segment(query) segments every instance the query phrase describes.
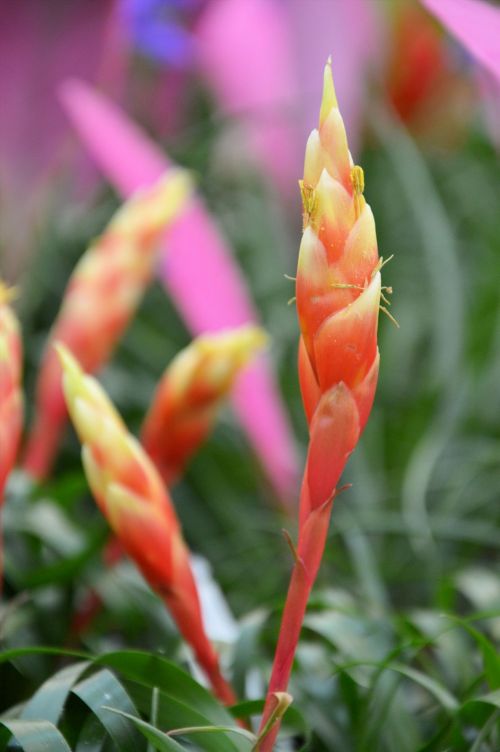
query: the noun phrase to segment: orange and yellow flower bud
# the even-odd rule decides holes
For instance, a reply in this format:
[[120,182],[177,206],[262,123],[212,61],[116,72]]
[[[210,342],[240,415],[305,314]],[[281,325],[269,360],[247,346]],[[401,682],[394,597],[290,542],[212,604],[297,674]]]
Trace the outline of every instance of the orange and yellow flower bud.
[[262,329],[253,325],[246,325],[238,328],[199,336],[175,357],[164,373],[144,422],[141,439],[144,447],[155,463],[165,481],[169,484],[181,474],[187,462],[211,431],[220,404],[230,391],[240,371],[265,344],[268,338]]
[[[307,143],[303,181],[300,183],[304,207],[304,230],[299,254],[296,285],[297,308],[301,333],[299,352],[299,377],[305,411],[311,430],[311,446],[301,498],[301,521],[313,509],[331,499],[344,466],[366,423],[372,405],[378,377],[379,358],[377,346],[377,329],[382,289],[374,217],[363,196],[364,178],[362,168],[354,165],[349,151],[343,122],[338,107],[329,63],[325,69],[323,98],[318,129],[312,132]],[[328,403],[330,419],[314,420],[315,413]],[[318,453],[316,433],[322,436],[326,454]],[[318,493],[316,479],[321,476],[322,493]],[[323,457],[319,467],[317,457]]]
[[363,196],[364,176],[361,168],[353,164],[335,92],[330,63],[325,68],[323,97],[318,128],[311,133],[307,144],[303,180],[300,184],[303,203],[303,234],[300,248],[296,281],[296,298],[301,337],[299,347],[299,380],[311,437],[301,491],[299,530],[296,558],[284,611],[261,728],[261,738],[255,748],[262,752],[271,752],[279,727],[279,718],[274,718],[275,693],[286,691],[309,595],[318,571],[326,541],[332,505],[338,482],[350,454],[358,442],[372,406],[378,375],[377,327],[382,290],[374,218]]
[[307,145],[303,180],[301,186],[304,205],[304,230],[299,255],[296,292],[298,313],[303,343],[299,353],[299,371],[304,402],[309,423],[320,395],[342,382],[353,396],[358,408],[359,432],[364,427],[374,394],[378,367],[377,326],[381,292],[380,267],[373,214],[363,195],[364,181],[362,169],[352,163],[342,119],[338,108],[330,65],[326,65],[324,90],[319,129],[312,132]]
[[23,417],[23,400],[21,388],[22,366],[22,345],[19,324],[9,304],[12,293],[0,280],[0,505],[3,499],[4,490],[7,478],[15,463],[22,429]]
[[233,693],[221,675],[217,656],[204,630],[197,589],[190,564],[189,555],[172,502],[154,465],[137,440],[128,433],[125,425],[97,381],[84,373],[67,349],[59,345],[58,350],[63,370],[63,388],[69,413],[82,444],[82,459],[89,484],[97,503],[125,551],[134,561],[151,587],[161,596],[169,608],[182,635],[192,647],[198,661],[206,673],[219,697],[229,703],[234,701]]
[[86,371],[94,372],[106,362],[137,308],[153,274],[158,244],[165,229],[180,213],[191,193],[191,181],[185,170],[171,169],[153,187],[140,191],[115,214],[104,233],[94,242],[82,257],[71,276],[59,314],[51,330],[42,363],[37,386],[35,422],[26,453],[25,469],[39,480],[47,475],[53,462],[61,432],[66,419],[66,410],[61,389],[61,368],[53,347],[55,340],[64,343],[75,354]]

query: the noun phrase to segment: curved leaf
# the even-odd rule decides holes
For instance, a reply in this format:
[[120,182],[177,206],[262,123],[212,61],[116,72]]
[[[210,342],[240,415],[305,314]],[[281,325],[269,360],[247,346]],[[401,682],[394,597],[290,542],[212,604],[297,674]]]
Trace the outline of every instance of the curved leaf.
[[90,709],[103,725],[109,735],[113,740],[118,750],[122,752],[138,752],[145,749],[145,744],[143,739],[124,719],[104,708],[104,706],[110,706],[134,716],[138,715],[137,711],[126,691],[116,677],[108,669],[104,669],[73,687],[72,692]]
[[72,752],[63,736],[53,724],[47,721],[19,720],[4,720],[0,720],[0,725],[14,736],[25,752]]
[[55,674],[42,684],[29,701],[25,705],[21,714],[20,718],[24,720],[30,720],[41,719],[57,724],[63,710],[66,701],[72,687],[89,665],[88,661],[82,662],[66,667]]
[[160,731],[148,723],[140,719],[126,713],[110,708],[106,708],[130,720],[135,726],[153,746],[153,747],[161,752],[179,752],[185,748],[175,741],[166,734]]
[[449,712],[455,712],[459,707],[459,703],[452,693],[441,684],[431,677],[416,669],[399,663],[392,663],[387,666],[388,669],[396,672],[415,682],[425,689],[436,698],[443,708]]
[[211,694],[175,664],[160,656],[142,651],[119,651],[101,656],[95,661],[119,672],[125,677],[152,689],[156,687],[165,694],[195,709],[212,723],[222,725],[230,725],[232,718],[229,712],[215,700]]

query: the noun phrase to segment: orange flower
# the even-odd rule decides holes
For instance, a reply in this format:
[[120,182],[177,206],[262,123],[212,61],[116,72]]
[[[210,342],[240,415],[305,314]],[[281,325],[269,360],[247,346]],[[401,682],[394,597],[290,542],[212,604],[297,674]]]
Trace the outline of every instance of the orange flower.
[[[364,178],[362,169],[352,163],[343,122],[338,108],[330,65],[325,68],[324,91],[318,130],[312,132],[307,143],[304,174],[301,189],[304,205],[304,230],[299,254],[296,287],[297,308],[301,333],[299,352],[299,377],[305,411],[311,430],[311,443],[301,503],[301,520],[312,509],[331,498],[348,456],[356,444],[365,425],[372,405],[378,376],[377,326],[382,289],[374,217],[363,196]],[[315,421],[314,416],[321,405],[322,418]],[[319,460],[323,449],[326,457]]]
[[143,425],[142,434],[142,444],[155,463],[166,483],[170,483],[180,475],[186,463],[211,431],[217,411],[222,401],[228,394],[240,371],[266,342],[266,336],[263,330],[253,324],[237,328],[200,336],[174,358],[163,375]]
[[382,290],[374,218],[363,196],[364,178],[362,169],[353,164],[334,88],[330,63],[325,69],[319,128],[311,133],[307,145],[303,180],[300,184],[304,208],[304,228],[298,261],[296,297],[301,336],[299,351],[299,377],[304,406],[310,430],[310,442],[301,492],[298,546],[294,551],[295,562],[284,611],[258,743],[256,749],[266,752],[272,751],[279,728],[280,714],[285,705],[276,701],[286,691],[309,595],[319,568],[325,545],[336,487],[349,456],[358,441],[372,406],[378,375],[377,325]]
[[172,502],[155,467],[137,440],[129,434],[121,418],[96,380],[85,374],[68,350],[60,345],[57,346],[63,369],[63,388],[69,413],[82,444],[82,459],[89,484],[97,503],[126,552],[135,562],[150,585],[165,601],[183,636],[190,645],[219,697],[228,704],[234,701],[232,690],[222,676],[216,654],[204,630],[198,594],[189,559],[189,555]]
[[50,470],[66,418],[66,410],[61,389],[61,368],[53,347],[55,340],[66,344],[79,359],[86,371],[94,372],[106,362],[135,312],[153,273],[158,243],[164,230],[178,216],[190,194],[190,181],[185,170],[171,169],[153,187],[140,191],[117,212],[101,237],[94,242],[80,260],[71,277],[58,317],[51,330],[42,363],[37,386],[36,416],[25,458],[25,469],[36,478],[43,479]]
[[15,462],[22,428],[23,416],[23,400],[21,388],[22,364],[22,347],[19,324],[12,310],[8,304],[13,293],[0,280],[0,505],[3,499],[3,494],[7,478]]

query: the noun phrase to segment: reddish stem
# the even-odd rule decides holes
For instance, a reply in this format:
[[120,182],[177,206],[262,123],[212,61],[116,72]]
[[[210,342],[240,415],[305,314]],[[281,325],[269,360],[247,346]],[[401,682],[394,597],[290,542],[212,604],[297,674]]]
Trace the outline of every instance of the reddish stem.
[[216,696],[226,705],[234,705],[238,700],[229,682],[224,678],[220,669],[219,658],[204,629],[199,605],[183,598],[179,599],[173,594],[164,598],[166,604],[175,621],[180,633],[191,647],[199,665],[203,670]]
[[[318,572],[326,541],[331,513],[332,504],[329,502],[318,509],[311,511],[300,532],[296,563],[293,569],[285,603],[266,701],[259,731],[263,730],[276,705],[275,692],[283,692],[287,690],[291,672],[310,593]],[[280,718],[256,748],[260,752],[272,752],[280,726]]]

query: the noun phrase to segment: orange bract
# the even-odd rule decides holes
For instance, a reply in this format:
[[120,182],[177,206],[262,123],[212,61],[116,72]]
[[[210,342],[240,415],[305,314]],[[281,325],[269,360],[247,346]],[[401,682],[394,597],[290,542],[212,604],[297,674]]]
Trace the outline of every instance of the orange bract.
[[165,481],[170,482],[180,475],[186,463],[211,431],[217,411],[223,399],[227,396],[240,372],[267,340],[263,330],[253,324],[200,336],[177,355],[167,368],[159,384],[142,428],[142,442],[147,452],[151,456]]
[[101,237],[96,240],[81,258],[70,279],[58,317],[51,330],[42,363],[37,386],[36,416],[25,459],[25,468],[36,478],[46,477],[53,461],[61,431],[66,419],[66,410],[61,389],[61,368],[53,347],[55,340],[63,343],[73,352],[87,372],[94,372],[105,363],[136,310],[153,274],[158,243],[166,227],[181,211],[190,195],[191,181],[185,171],[171,169],[153,187],[140,191],[117,212]]
[[234,696],[220,673],[217,656],[205,633],[197,590],[189,559],[189,555],[172,502],[154,465],[141,446],[128,432],[121,418],[96,380],[84,374],[75,359],[62,345],[58,349],[63,369],[63,388],[69,412],[82,444],[82,458],[88,481],[98,504],[125,551],[134,561],[150,585],[164,600],[171,612],[181,633],[193,649],[197,658],[221,699],[226,702],[233,702]]

